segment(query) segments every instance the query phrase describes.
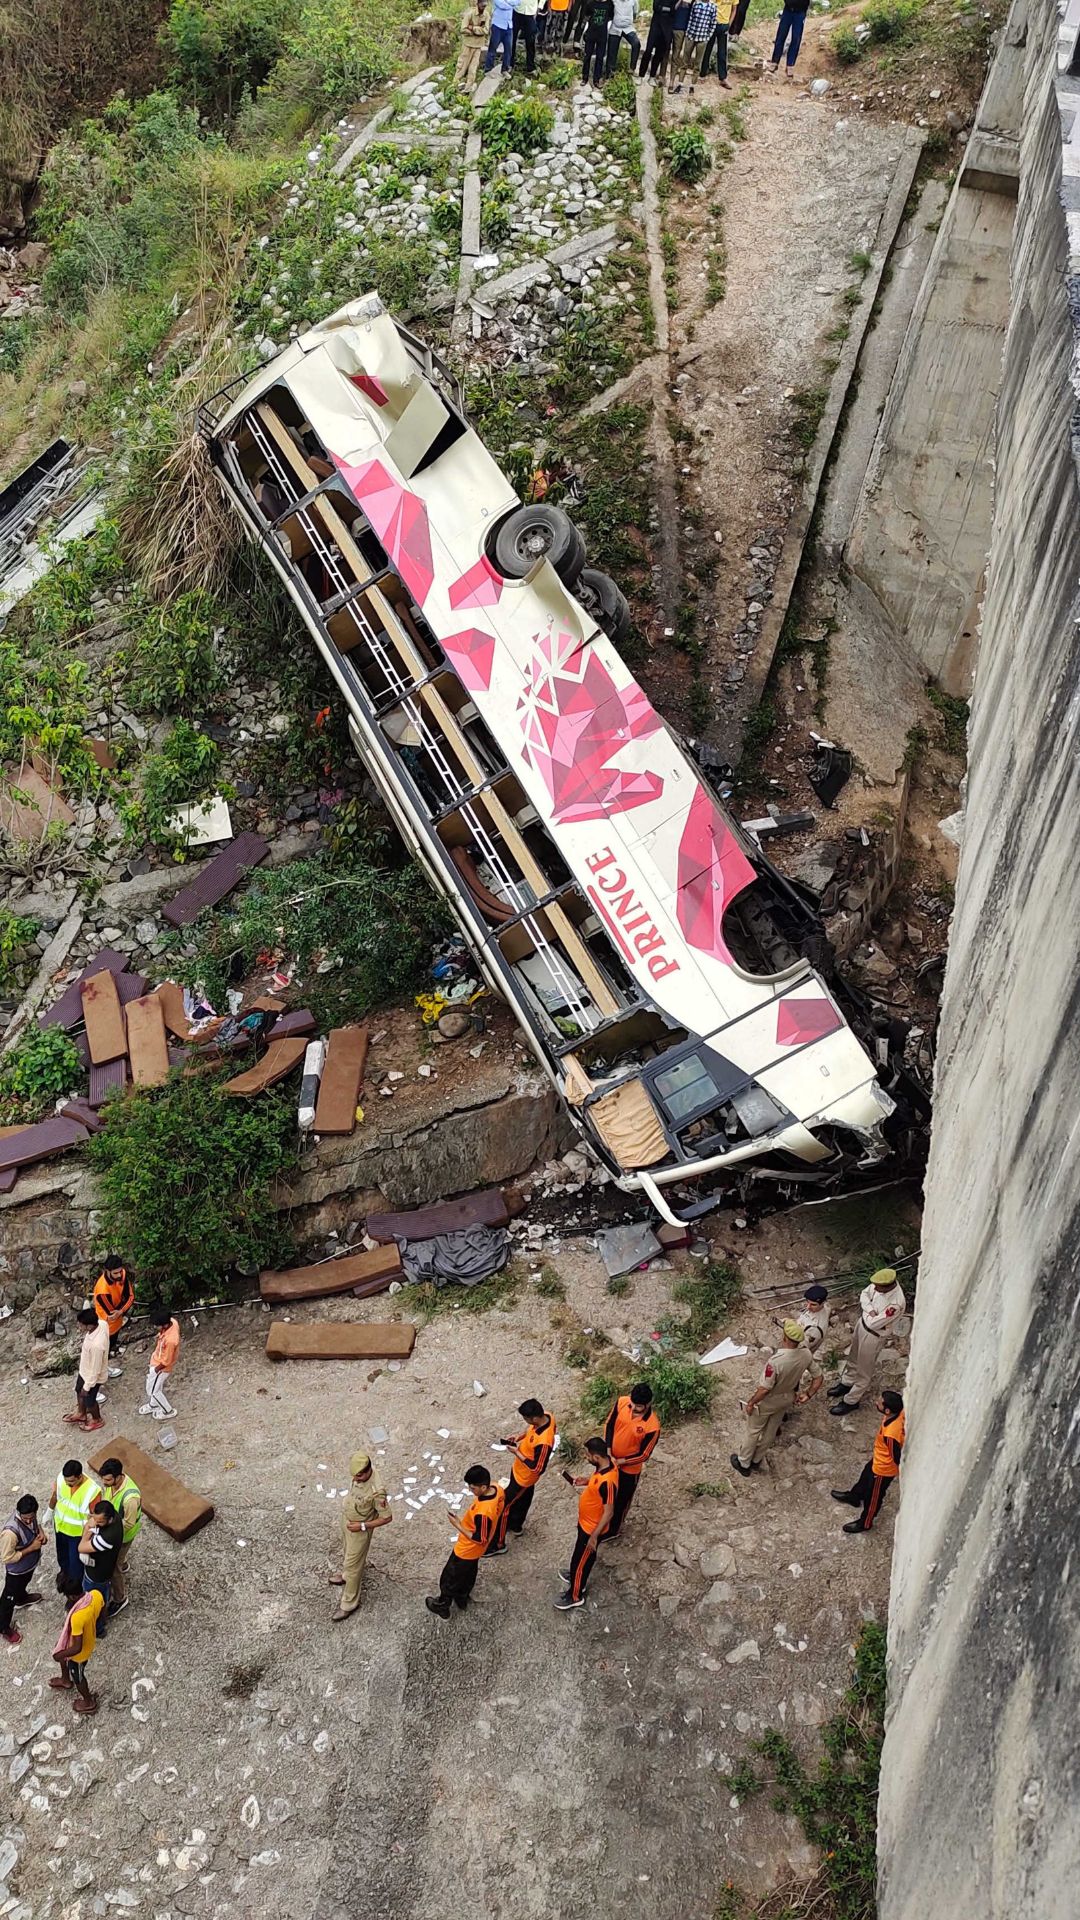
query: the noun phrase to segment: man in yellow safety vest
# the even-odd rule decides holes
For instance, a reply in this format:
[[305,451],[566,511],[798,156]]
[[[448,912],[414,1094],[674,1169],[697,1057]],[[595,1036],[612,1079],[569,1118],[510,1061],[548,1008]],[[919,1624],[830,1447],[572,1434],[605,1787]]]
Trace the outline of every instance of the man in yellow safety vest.
[[85,1473],[81,1461],[69,1458],[64,1464],[49,1501],[49,1508],[53,1511],[58,1571],[57,1583],[60,1590],[70,1596],[82,1590],[83,1569],[78,1550],[92,1500],[98,1496],[99,1489],[95,1481]]
[[119,1515],[123,1524],[123,1540],[111,1579],[110,1598],[107,1609],[110,1619],[127,1606],[126,1565],[130,1549],[141,1528],[142,1514],[140,1490],[117,1457],[102,1462],[100,1476],[106,1497]]

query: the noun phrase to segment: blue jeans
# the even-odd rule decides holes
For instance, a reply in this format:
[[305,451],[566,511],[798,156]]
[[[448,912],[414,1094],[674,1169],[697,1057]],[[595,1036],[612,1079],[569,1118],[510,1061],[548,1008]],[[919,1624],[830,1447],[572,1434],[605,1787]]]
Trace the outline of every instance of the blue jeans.
[[785,42],[788,42],[786,66],[790,71],[795,65],[801,45],[805,22],[805,12],[796,12],[786,7],[781,12],[772,54],[772,64],[778,67],[784,50]]
[[509,72],[512,64],[512,26],[501,27],[493,24],[490,31],[489,45],[485,56],[484,67],[485,73],[493,68],[497,55],[501,48],[503,72]]
[[84,1593],[89,1593],[97,1589],[102,1595],[104,1607],[108,1607],[110,1597],[111,1581],[102,1579],[93,1575],[89,1568],[83,1567],[82,1589]]
[[78,1551],[81,1535],[72,1535],[56,1532],[54,1537],[59,1571],[62,1579],[73,1593],[81,1590],[84,1570]]

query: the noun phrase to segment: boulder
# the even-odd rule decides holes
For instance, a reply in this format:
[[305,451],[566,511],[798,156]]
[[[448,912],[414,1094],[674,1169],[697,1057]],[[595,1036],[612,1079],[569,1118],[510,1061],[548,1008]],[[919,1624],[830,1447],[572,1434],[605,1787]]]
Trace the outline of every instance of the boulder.
[[412,22],[405,33],[404,56],[406,62],[421,67],[444,64],[457,40],[457,28],[454,22],[424,13]]

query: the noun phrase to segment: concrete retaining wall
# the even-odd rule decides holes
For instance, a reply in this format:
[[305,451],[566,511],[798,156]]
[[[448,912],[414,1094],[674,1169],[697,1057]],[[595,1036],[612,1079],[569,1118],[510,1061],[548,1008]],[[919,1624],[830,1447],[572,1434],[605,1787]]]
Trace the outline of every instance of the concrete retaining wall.
[[908,329],[847,547],[848,565],[871,589],[920,666],[951,692],[965,696],[970,689],[978,614],[992,514],[994,418],[1007,320],[1027,0],[1016,1],[988,82]]
[[1061,132],[1053,82],[1057,15],[1050,0],[1032,0],[1011,309],[999,410],[995,513],[971,733],[967,820],[947,973],[909,1401],[909,1427],[890,1614],[891,1706],[880,1793],[881,1920],[1072,1920],[1080,1886],[1080,1737],[1075,1698],[1080,1643],[1080,1588],[1074,1563],[1080,1470],[1080,871],[1075,838],[1080,812],[1080,487],[1076,470],[1073,318],[1080,310],[1077,281],[1070,276],[1061,198]]

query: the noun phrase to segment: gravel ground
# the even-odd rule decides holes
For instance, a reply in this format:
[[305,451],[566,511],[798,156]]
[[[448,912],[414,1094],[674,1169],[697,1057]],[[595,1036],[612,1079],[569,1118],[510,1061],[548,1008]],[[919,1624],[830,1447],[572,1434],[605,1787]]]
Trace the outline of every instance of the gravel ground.
[[[394,1506],[395,1522],[374,1541],[362,1613],[335,1627],[326,1573],[350,1451],[382,1426],[389,1436],[377,1461],[393,1494],[414,1466],[422,1487],[438,1452],[450,1487],[473,1457],[503,1462],[487,1450],[527,1390],[566,1410],[583,1378],[562,1363],[567,1307],[617,1340],[653,1326],[677,1270],[635,1276],[629,1298],[611,1300],[591,1246],[568,1241],[551,1260],[567,1288],[565,1304],[525,1287],[506,1310],[440,1314],[420,1330],[414,1357],[395,1373],[373,1365],[271,1366],[263,1360],[264,1309],[231,1309],[188,1324],[176,1387],[176,1470],[218,1509],[212,1526],[181,1547],[147,1525],[136,1552],[131,1605],[94,1657],[103,1710],[82,1724],[45,1687],[59,1611],[50,1589],[19,1650],[4,1649],[0,1776],[8,1775],[9,1896],[22,1920],[81,1920],[122,1910],[141,1915],[299,1916],[433,1916],[449,1908],[528,1919],[644,1901],[660,1920],[707,1920],[723,1878],[764,1886],[809,1864],[798,1829],[757,1801],[740,1808],[724,1777],[766,1726],[781,1725],[805,1742],[839,1697],[860,1618],[884,1608],[892,1517],[866,1542],[844,1540],[827,1485],[856,1471],[875,1417],[833,1423],[818,1399],[775,1453],[771,1472],[744,1484],[725,1469],[756,1358],[736,1364],[719,1384],[715,1417],[663,1436],[625,1538],[597,1568],[587,1609],[569,1617],[551,1610],[573,1534],[573,1497],[554,1473],[543,1484],[528,1531],[509,1557],[482,1569],[473,1611],[444,1624],[422,1608],[450,1541],[441,1501]],[[4,1328],[0,1391],[6,1480],[44,1492],[67,1452],[67,1381],[23,1380],[21,1322]],[[748,1277],[791,1279],[837,1264],[816,1208],[810,1239],[772,1222],[740,1250]],[[144,1355],[135,1347],[106,1409],[107,1434],[158,1438],[136,1415]],[[768,1340],[776,1309],[771,1302],[741,1308],[732,1329],[741,1339]],[[304,1309],[317,1317],[372,1317],[397,1301]],[[727,1490],[695,1500],[688,1489],[704,1480]]]

